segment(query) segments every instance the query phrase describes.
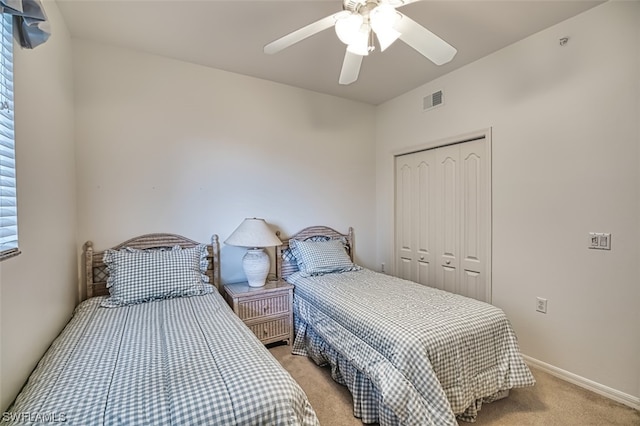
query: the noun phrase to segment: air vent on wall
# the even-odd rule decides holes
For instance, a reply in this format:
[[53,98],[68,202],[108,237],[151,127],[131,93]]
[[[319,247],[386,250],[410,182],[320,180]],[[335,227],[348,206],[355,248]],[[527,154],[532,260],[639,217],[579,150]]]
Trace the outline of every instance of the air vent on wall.
[[425,111],[443,104],[444,99],[442,90],[438,91],[424,97],[423,100],[423,111]]

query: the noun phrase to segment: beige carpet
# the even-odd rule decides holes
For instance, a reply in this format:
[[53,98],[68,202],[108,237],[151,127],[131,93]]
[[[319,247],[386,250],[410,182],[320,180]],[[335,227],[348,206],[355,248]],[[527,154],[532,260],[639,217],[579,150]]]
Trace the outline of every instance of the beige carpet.
[[[640,425],[640,412],[559,379],[540,370],[531,368],[537,382],[534,387],[517,389],[512,390],[509,397],[483,406],[476,423],[468,423],[460,422],[461,426],[502,425],[516,426],[535,425],[618,425],[624,426]],[[353,416],[351,397],[347,389],[332,380],[329,368],[317,367],[313,361],[305,357],[292,355],[288,345],[270,347],[271,352],[288,371],[304,390],[317,414],[321,425],[362,426],[361,421]]]

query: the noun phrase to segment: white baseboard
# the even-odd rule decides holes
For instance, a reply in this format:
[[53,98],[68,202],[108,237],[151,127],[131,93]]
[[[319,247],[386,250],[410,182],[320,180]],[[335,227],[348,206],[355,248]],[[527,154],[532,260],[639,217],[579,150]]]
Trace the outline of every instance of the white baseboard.
[[640,398],[617,390],[595,382],[551,365],[528,356],[522,355],[527,364],[529,364],[554,376],[581,387],[594,392],[610,399],[640,411]]

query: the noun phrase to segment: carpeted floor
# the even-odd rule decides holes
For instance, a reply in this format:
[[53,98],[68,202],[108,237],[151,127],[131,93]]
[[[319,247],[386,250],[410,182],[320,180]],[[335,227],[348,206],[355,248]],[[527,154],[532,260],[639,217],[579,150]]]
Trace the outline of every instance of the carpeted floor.
[[[531,368],[537,382],[534,387],[511,390],[509,397],[483,406],[475,423],[467,425],[506,425],[510,426],[541,425],[549,426],[554,425],[616,425],[625,426],[640,425],[640,412],[564,381],[535,368]],[[292,355],[288,345],[271,346],[270,351],[301,386],[307,395],[318,416],[321,425],[362,426],[361,421],[353,416],[351,397],[347,389],[332,380],[329,369],[316,366],[313,361],[305,357]],[[461,426],[468,424],[460,421]]]

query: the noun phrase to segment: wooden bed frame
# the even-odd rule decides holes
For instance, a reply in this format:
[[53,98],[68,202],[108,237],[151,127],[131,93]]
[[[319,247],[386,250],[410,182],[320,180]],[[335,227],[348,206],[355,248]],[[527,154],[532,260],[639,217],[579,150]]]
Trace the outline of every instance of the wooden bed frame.
[[[81,295],[80,300],[98,296],[110,295],[106,285],[108,275],[106,267],[103,261],[103,255],[106,250],[100,251],[94,251],[93,244],[90,240],[84,244],[83,249],[86,295]],[[152,234],[147,234],[133,238],[110,249],[117,250],[127,247],[138,249],[163,248],[169,248],[177,245],[183,248],[190,248],[199,245],[200,243],[179,235],[164,233],[156,233]],[[207,245],[208,255],[208,265],[206,273],[209,278],[209,283],[215,286],[219,292],[221,288],[220,269],[220,258],[219,241],[218,236],[214,234],[211,239],[211,244]]]
[[288,261],[283,258],[283,253],[289,249],[289,240],[306,240],[315,237],[328,237],[331,239],[337,239],[344,238],[346,242],[346,248],[352,262],[354,261],[354,241],[353,228],[349,227],[347,234],[343,234],[329,227],[323,226],[313,226],[305,228],[294,235],[287,239],[280,238],[280,231],[276,233],[283,243],[276,247],[276,276],[280,279],[285,279],[294,272],[297,271],[297,264],[293,261]]

